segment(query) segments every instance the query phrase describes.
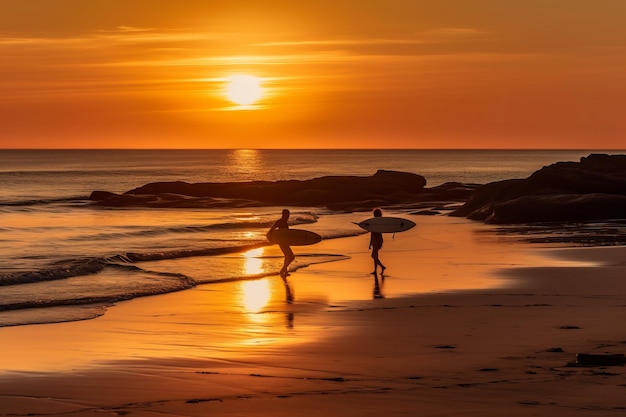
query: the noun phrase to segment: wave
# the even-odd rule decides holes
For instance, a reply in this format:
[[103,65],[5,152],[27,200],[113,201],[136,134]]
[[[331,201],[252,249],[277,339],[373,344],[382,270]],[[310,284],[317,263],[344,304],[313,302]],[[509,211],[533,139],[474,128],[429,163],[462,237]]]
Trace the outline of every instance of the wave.
[[6,311],[26,309],[59,307],[62,306],[76,306],[102,304],[103,305],[110,305],[116,302],[128,300],[139,297],[162,294],[191,288],[197,285],[195,281],[182,274],[176,274],[161,272],[149,272],[136,268],[137,270],[145,272],[155,276],[160,276],[170,278],[165,285],[162,279],[158,285],[154,286],[126,287],[114,293],[107,293],[78,296],[74,294],[66,294],[60,297],[59,296],[47,298],[42,297],[35,299],[4,302],[0,303],[0,311]]
[[104,258],[83,258],[60,261],[47,268],[35,271],[17,271],[0,273],[0,286],[16,285],[57,280],[98,273],[108,266],[126,266],[139,262],[173,259],[202,256],[213,256],[231,253],[238,253],[269,245],[267,242],[233,246],[187,250],[177,250],[147,253],[129,252]]
[[[92,319],[104,315],[108,307],[118,302],[146,296],[156,295],[185,290],[200,285],[254,280],[270,276],[278,275],[278,270],[246,275],[226,277],[220,277],[213,279],[194,279],[182,274],[165,272],[147,271],[135,266],[124,267],[117,265],[109,265],[108,268],[123,268],[127,272],[133,269],[132,284],[119,287],[112,287],[102,290],[102,280],[95,281],[82,279],[80,285],[89,284],[98,288],[97,293],[92,294],[76,293],[68,291],[53,291],[35,299],[24,294],[19,295],[13,294],[8,300],[0,299],[0,327],[63,322]],[[307,267],[313,264],[331,262],[350,258],[348,256],[333,254],[305,254],[299,256],[300,260],[299,264],[295,266],[294,270]],[[118,281],[125,282],[132,276],[112,270],[108,275],[118,277]],[[141,281],[142,285],[138,285],[137,281]],[[105,278],[104,286],[108,285]]]
[[[349,259],[350,257],[346,255],[336,254],[305,254],[299,253],[297,256],[298,260],[298,264],[293,264],[289,267],[291,272],[304,268],[314,264],[319,264]],[[237,276],[207,279],[197,278],[195,280],[198,285],[203,284],[210,284],[243,281],[254,280],[265,277],[274,276],[279,274],[279,269],[277,268],[276,270],[257,273],[255,274],[248,274],[244,276]],[[273,259],[278,259],[282,263],[283,256],[278,256]],[[260,257],[257,259],[269,259],[272,257]]]
[[4,207],[22,207],[41,206],[53,204],[66,203],[83,203],[87,205],[88,196],[70,196],[72,197],[54,198],[24,199],[25,200],[8,200],[4,201],[0,200],[0,210]]
[[32,169],[10,170],[4,170],[0,171],[0,179],[7,176],[7,180],[23,177],[34,178],[42,178],[47,179],[51,177],[62,178],[75,178],[79,176],[106,177],[126,177],[131,173],[137,175],[141,175],[154,176],[154,170],[131,168],[126,168],[122,170],[117,170],[113,171],[109,169],[72,169],[64,167],[61,169]]
[[[202,285],[254,280],[266,277],[278,275],[279,266],[282,262],[282,256],[259,257],[275,265],[259,273],[241,273],[230,276],[203,276],[193,277],[175,272],[147,270],[134,263],[144,260],[157,259],[170,259],[174,254],[129,254],[116,256],[107,263],[91,261],[86,263],[92,265],[96,262],[101,268],[98,274],[70,278],[60,285],[51,286],[47,282],[33,283],[27,286],[13,285],[2,292],[7,296],[0,299],[0,327],[74,321],[91,319],[105,314],[107,308],[118,302],[136,298],[180,291]],[[298,254],[299,262],[294,266],[294,270],[307,267],[313,264],[349,259],[349,256],[337,254]],[[147,263],[144,267],[154,267],[158,269],[164,265]],[[212,255],[218,252],[227,253],[229,248],[222,248],[222,251],[209,251]],[[188,252],[184,253],[180,252],[177,256],[192,255]],[[173,270],[180,270],[175,264]]]
[[5,273],[0,273],[0,286],[16,285],[55,280],[68,278],[83,275],[87,275],[96,273],[100,271],[105,267],[106,263],[105,259],[95,258],[84,258],[65,261],[61,261],[48,268],[35,271],[17,271]]
[[32,308],[26,308],[3,311],[0,320],[0,327],[18,326],[36,324],[45,324],[69,322],[94,319],[105,314],[109,303],[103,304],[73,305],[64,305],[42,309]]
[[[271,245],[260,234],[257,240],[231,238],[227,240],[206,239],[214,246],[197,249],[169,248],[164,250],[124,251],[104,256],[80,257],[63,259],[36,270],[26,270],[0,271],[0,290],[3,296],[0,302],[0,312],[5,312],[0,320],[0,327],[38,323],[47,323],[88,319],[104,314],[107,307],[120,301],[183,290],[203,284],[257,279],[278,274],[283,256],[262,257],[265,267],[257,273],[239,267],[223,269],[223,265],[233,265],[232,262],[240,262],[241,253]],[[265,214],[260,218],[242,219],[235,218],[233,223],[220,223],[202,226],[168,227],[147,232],[154,234],[194,233],[217,229],[267,229],[275,219],[274,215]],[[295,268],[303,268],[315,263],[328,262],[348,258],[344,255],[330,254],[299,254]],[[365,232],[360,230],[330,228],[323,230],[317,231],[326,239],[354,236]],[[319,221],[317,215],[309,212],[301,212],[292,217],[290,225],[309,224]],[[210,269],[197,268],[198,262],[209,262]],[[200,257],[218,257],[209,261]],[[219,256],[237,253],[237,256]],[[145,234],[145,230],[135,233]],[[199,259],[183,260],[195,257]]]
[[[264,240],[256,242],[245,239],[246,244],[194,249],[177,249],[155,252],[125,252],[105,257],[89,257],[61,260],[46,268],[33,271],[22,271],[0,272],[0,286],[16,285],[64,279],[78,276],[95,274],[112,265],[122,265],[127,266],[140,262],[185,258],[189,257],[212,256],[244,252],[270,245]],[[223,227],[250,228],[252,224],[258,224],[269,227],[267,222],[254,223],[246,222],[221,224],[197,227],[167,228],[160,231],[141,231],[136,234],[147,234],[181,232],[198,232]],[[322,234],[323,239],[332,239],[356,236],[366,233],[364,230],[330,230]],[[312,219],[303,219],[302,224],[317,221]],[[226,242],[237,242],[231,239]]]
[[129,252],[121,255],[117,255],[107,258],[106,261],[109,264],[120,264],[172,259],[202,256],[213,256],[231,253],[239,253],[269,245],[266,241],[261,243],[250,244],[244,245],[212,248],[194,249],[178,250],[162,252],[146,253]]
[[[131,237],[156,236],[173,234],[196,233],[201,233],[215,231],[239,230],[244,229],[248,230],[253,229],[267,229],[273,224],[274,220],[249,221],[245,220],[230,222],[216,223],[207,225],[195,226],[165,227],[161,228],[151,227],[149,229],[143,228],[141,230],[116,233],[105,233],[89,236],[90,241],[95,238],[100,239],[110,239],[120,237]],[[299,225],[316,223],[319,219],[314,213],[304,213],[289,223],[294,226]],[[84,238],[76,238],[76,240],[81,240]]]
[[341,230],[331,231],[327,233],[322,234],[323,239],[333,239],[351,237],[358,236],[369,233],[363,229],[349,230]]

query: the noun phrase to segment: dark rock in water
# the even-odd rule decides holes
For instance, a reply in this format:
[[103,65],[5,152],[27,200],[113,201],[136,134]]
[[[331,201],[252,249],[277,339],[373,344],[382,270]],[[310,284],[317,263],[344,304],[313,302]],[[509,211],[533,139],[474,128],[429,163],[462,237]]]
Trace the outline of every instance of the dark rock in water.
[[103,201],[107,199],[117,195],[117,194],[111,192],[105,191],[100,191],[96,190],[91,193],[89,199],[93,201]]
[[442,214],[438,211],[434,210],[420,210],[422,211],[413,212],[409,214],[417,215],[432,216]]
[[546,349],[546,352],[555,353],[561,353],[565,351],[560,347],[552,347],[554,348],[550,348]]
[[605,194],[558,194],[550,195],[526,196],[494,205],[490,214],[485,220],[487,223],[500,224],[541,222],[568,221],[587,221],[607,219],[617,219],[626,217],[626,196]]
[[621,366],[626,364],[626,359],[624,354],[592,354],[578,353],[576,356],[576,364],[582,366]]
[[319,206],[336,207],[340,209],[355,205],[359,206],[376,202],[376,205],[395,204],[415,200],[425,187],[426,179],[420,175],[402,172],[380,170],[372,176],[367,177],[353,176],[329,176],[306,180],[233,182],[225,183],[207,183],[165,182],[151,183],[129,191],[121,195],[99,191],[92,193],[91,199],[104,206],[119,206],[182,207],[214,207],[218,205],[252,206],[273,205],[300,206]]
[[391,202],[387,199],[376,198],[356,201],[335,202],[326,205],[330,210],[341,211],[367,211],[374,207],[383,207],[392,204],[400,204],[402,209],[421,210],[451,211],[456,209],[462,204],[467,202],[477,188],[481,186],[480,184],[466,184],[455,182],[449,182],[430,188],[424,188],[418,193],[408,194],[398,202]]
[[460,208],[452,213],[451,216],[466,217],[475,220],[484,220],[490,215],[494,205],[497,203],[514,199],[518,197],[518,187],[525,180],[517,179],[513,179],[489,183],[477,188],[469,200]]
[[561,162],[542,168],[525,179],[514,179],[490,183],[478,188],[466,204],[451,214],[492,223],[518,223],[560,221],[579,221],[617,219],[626,219],[626,155],[615,155],[593,154],[582,158],[580,162]]
[[454,201],[467,201],[481,185],[479,184],[467,184],[456,182],[449,182],[430,188],[425,188],[419,197],[419,201],[447,200]]

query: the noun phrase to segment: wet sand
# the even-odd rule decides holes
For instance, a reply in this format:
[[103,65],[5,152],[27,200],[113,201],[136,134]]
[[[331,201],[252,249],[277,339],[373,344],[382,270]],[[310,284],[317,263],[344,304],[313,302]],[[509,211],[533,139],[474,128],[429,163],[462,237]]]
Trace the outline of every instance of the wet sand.
[[[295,248],[296,256],[312,253],[346,254],[351,259],[315,265],[293,272],[286,287],[278,276],[251,281],[205,285],[191,290],[119,303],[98,319],[80,322],[0,328],[0,416],[31,415],[233,416],[406,415],[437,416],[618,416],[626,411],[626,373],[623,366],[575,367],[576,353],[626,353],[626,248],[553,248],[523,244],[489,233],[490,227],[458,218],[416,217],[418,228],[386,239],[380,258],[388,266],[384,279],[370,275],[372,262],[367,249],[368,235],[325,241],[315,246]],[[278,249],[269,247],[263,256],[275,256]],[[260,262],[258,258],[242,257],[242,262]]]

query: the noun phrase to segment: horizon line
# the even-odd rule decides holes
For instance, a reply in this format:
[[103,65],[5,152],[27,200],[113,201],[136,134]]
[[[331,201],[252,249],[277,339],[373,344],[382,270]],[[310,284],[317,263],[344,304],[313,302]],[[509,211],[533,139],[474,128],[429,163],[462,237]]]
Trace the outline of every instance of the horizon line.
[[264,150],[299,151],[317,151],[321,150],[328,151],[393,151],[405,151],[409,150],[422,151],[626,151],[626,148],[561,148],[557,147],[535,148],[499,148],[487,147],[483,148],[479,147],[473,148],[262,148],[246,147],[230,148],[226,147],[222,148],[204,148],[200,147],[178,148],[174,147],[170,148],[105,148],[61,148],[39,148],[35,147],[29,148],[0,148],[0,151],[108,151],[183,151],[188,150],[192,151],[203,150],[256,150],[260,151]]

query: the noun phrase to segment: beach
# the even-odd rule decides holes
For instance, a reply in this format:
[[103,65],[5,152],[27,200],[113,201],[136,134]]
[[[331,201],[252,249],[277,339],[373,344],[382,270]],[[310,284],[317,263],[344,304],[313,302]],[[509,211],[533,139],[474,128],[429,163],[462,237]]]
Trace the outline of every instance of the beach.
[[[96,320],[1,328],[0,415],[92,416],[105,414],[143,416],[339,415],[508,416],[581,416],[622,415],[626,407],[626,375],[623,366],[577,366],[576,353],[611,354],[626,352],[626,335],[621,324],[626,317],[625,247],[550,247],[523,243],[513,238],[494,234],[489,226],[458,218],[423,216],[414,230],[387,236],[380,257],[388,267],[384,279],[372,277],[367,235],[323,241],[309,251],[346,254],[349,258],[295,270],[284,285],[278,276],[200,286],[189,290],[117,303]],[[278,253],[277,247],[268,247],[268,257]]]
[[300,417],[602,417],[626,415],[626,87],[626,1],[475,2],[465,1],[149,1],[1,1],[0,191],[0,417],[239,417],[243,416]]

